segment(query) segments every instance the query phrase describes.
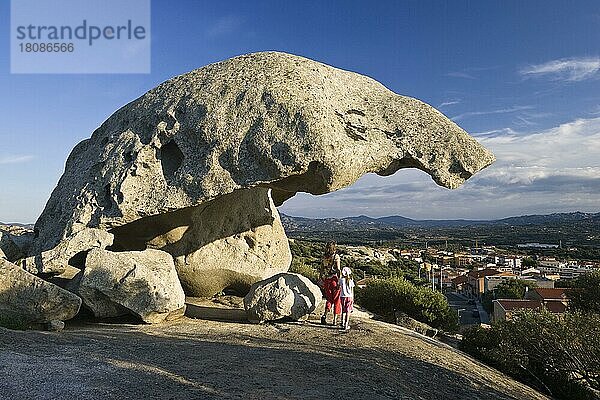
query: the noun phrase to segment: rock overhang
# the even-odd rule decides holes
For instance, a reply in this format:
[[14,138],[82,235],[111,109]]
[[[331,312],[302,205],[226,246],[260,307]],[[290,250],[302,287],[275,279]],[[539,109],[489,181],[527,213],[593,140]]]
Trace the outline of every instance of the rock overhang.
[[[453,189],[494,161],[494,156],[456,124],[434,108],[419,100],[394,93],[372,78],[285,53],[267,52],[244,55],[210,65],[170,79],[118,110],[87,139],[77,145],[69,156],[64,173],[36,224],[37,237],[32,248],[32,256],[54,247],[83,229],[96,228],[113,231],[125,225],[127,234],[135,234],[140,225],[154,221],[153,216],[194,215],[194,223],[185,221],[172,232],[162,232],[155,227],[144,238],[145,242],[120,251],[137,250],[177,238],[197,253],[197,245],[189,243],[190,237],[199,240],[198,225],[210,226],[210,221],[201,221],[201,207],[213,209],[210,214],[225,231],[227,222],[219,217],[217,210],[258,213],[257,221],[268,220],[273,237],[265,241],[283,251],[280,235],[285,237],[275,207],[299,192],[323,194],[349,186],[366,173],[390,175],[403,168],[418,168],[429,174],[437,184]],[[236,238],[214,234],[215,241],[233,241],[253,235],[259,226],[242,224]],[[244,202],[254,201],[265,205],[263,211],[250,207],[234,207],[231,196]],[[287,269],[290,257],[282,257],[276,267],[277,271]],[[244,242],[237,241],[236,249],[243,252]]]
[[321,194],[349,186],[365,173],[389,175],[402,168],[418,168],[429,174],[437,184],[455,189],[471,176],[494,161],[493,155],[457,125],[432,107],[416,99],[395,94],[373,79],[290,54],[266,52],[240,56],[172,78],[116,112],[87,140],[76,146],[69,158],[65,172],[57,188],[59,196],[53,195],[36,226],[43,236],[50,221],[45,221],[49,215],[57,217],[62,230],[71,234],[81,226],[108,228],[125,224],[147,216],[198,205],[239,189],[258,186],[272,187],[277,206],[299,191]]

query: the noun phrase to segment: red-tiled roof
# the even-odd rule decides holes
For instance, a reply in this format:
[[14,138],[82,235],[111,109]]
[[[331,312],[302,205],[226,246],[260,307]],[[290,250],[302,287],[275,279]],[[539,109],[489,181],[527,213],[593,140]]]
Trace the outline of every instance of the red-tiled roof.
[[500,272],[494,269],[490,268],[484,268],[486,269],[476,271],[472,271],[468,273],[469,277],[471,277],[475,279],[481,278],[487,276],[496,275],[500,273]]
[[565,304],[559,301],[547,301],[544,306],[547,310],[553,313],[563,313],[566,311],[567,307]]
[[496,300],[502,307],[506,311],[521,309],[537,309],[537,310],[541,309],[542,302],[538,300],[523,300],[505,299]]
[[514,273],[510,272],[502,272],[498,274],[496,274],[497,276],[508,277],[516,277],[516,275]]
[[466,275],[462,275],[457,277],[453,279],[452,278],[452,283],[456,285],[467,283],[468,279]]
[[535,288],[533,289],[543,300],[561,300],[565,297],[567,297],[566,288]]

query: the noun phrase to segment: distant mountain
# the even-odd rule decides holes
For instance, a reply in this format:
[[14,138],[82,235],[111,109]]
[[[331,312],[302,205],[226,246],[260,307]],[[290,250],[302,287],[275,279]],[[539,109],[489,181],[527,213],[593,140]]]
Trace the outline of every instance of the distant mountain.
[[558,213],[546,215],[530,215],[510,217],[496,220],[415,220],[400,216],[391,216],[374,218],[363,215],[354,217],[313,219],[304,217],[295,217],[281,214],[282,222],[287,231],[355,230],[392,229],[406,227],[462,227],[478,225],[509,226],[544,225],[550,225],[576,223],[600,223],[600,213],[590,213],[575,212],[571,213]]
[[504,224],[516,226],[523,225],[540,225],[575,222],[593,222],[595,221],[600,222],[600,213],[592,213],[574,212],[572,213],[557,213],[546,215],[529,215],[505,218],[493,222],[497,224]]
[[9,226],[24,228],[28,229],[32,229],[34,228],[34,224],[13,223],[6,223],[0,222],[0,226],[4,226],[11,227]]

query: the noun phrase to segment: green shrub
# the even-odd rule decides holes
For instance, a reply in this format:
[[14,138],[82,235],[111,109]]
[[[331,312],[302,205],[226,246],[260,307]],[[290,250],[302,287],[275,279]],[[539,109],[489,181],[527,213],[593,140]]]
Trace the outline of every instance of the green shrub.
[[572,308],[596,313],[600,313],[600,271],[594,271],[579,277],[572,283],[572,287],[569,291],[568,295],[571,300],[570,304]]
[[301,261],[296,261],[291,264],[289,272],[297,273],[306,277],[310,279],[315,284],[319,278],[319,272],[316,268]]
[[368,310],[381,316],[389,322],[395,322],[395,312],[400,311],[417,320],[438,328],[449,330],[457,330],[457,315],[449,306],[447,301],[443,294],[424,287],[417,286],[402,278],[388,278],[386,279],[376,279],[369,281],[366,287],[356,291],[356,302]]
[[523,311],[513,315],[513,320],[497,322],[489,329],[476,327],[464,332],[461,349],[488,364],[526,383],[559,399],[593,399],[600,394],[600,316],[596,314],[575,312],[559,315],[546,312]]

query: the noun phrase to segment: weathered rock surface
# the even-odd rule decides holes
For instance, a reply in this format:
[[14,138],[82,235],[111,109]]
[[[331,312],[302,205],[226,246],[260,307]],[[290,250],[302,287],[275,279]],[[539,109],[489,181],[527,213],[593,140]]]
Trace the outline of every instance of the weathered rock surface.
[[0,315],[29,323],[47,323],[54,320],[64,321],[73,318],[79,311],[81,304],[81,298],[55,285],[45,281],[25,271],[21,268],[5,260],[0,259]]
[[112,234],[104,230],[91,228],[86,228],[79,231],[63,240],[54,248],[43,252],[39,255],[31,256],[21,260],[20,265],[27,271],[34,274],[61,274],[65,272],[69,266],[81,269],[85,260],[86,255],[91,249],[96,248],[103,249],[112,245],[114,239]]
[[179,278],[187,294],[193,296],[211,296],[229,287],[239,293],[246,293],[253,283],[280,272],[287,271],[291,262],[291,254],[289,244],[276,209],[268,193],[269,189],[263,188],[238,190],[215,201],[210,201],[199,206],[186,208],[175,212],[148,218],[112,230],[115,235],[115,249],[142,249],[147,246],[163,250],[173,255]]
[[5,258],[10,261],[14,261],[22,257],[23,255],[20,248],[15,244],[13,240],[9,234],[0,230],[0,258]]
[[132,313],[148,323],[157,323],[167,319],[172,319],[183,315],[185,306],[185,296],[177,275],[172,258],[168,253],[158,250],[133,251],[116,253],[100,249],[93,249],[87,255],[85,266],[78,288],[78,293],[82,298],[85,306],[91,310],[96,317],[113,317]]
[[256,283],[251,287],[249,292],[244,299],[244,307],[248,315],[249,321],[256,323],[278,320],[284,318],[289,318],[295,320],[299,320],[305,318],[317,308],[322,299],[322,294],[320,288],[314,284],[307,278],[301,275],[293,273],[280,273],[262,281]]
[[[67,161],[65,171],[36,224],[38,235],[30,254],[36,255],[53,248],[69,236],[88,228],[126,232],[130,238],[137,238],[136,247],[124,247],[120,250],[139,250],[149,247],[163,248],[175,257],[187,288],[195,288],[187,282],[198,271],[213,271],[213,281],[197,288],[196,294],[204,294],[259,278],[253,271],[283,268],[285,259],[273,259],[267,250],[254,251],[254,255],[267,254],[264,258],[254,257],[241,241],[251,231],[257,235],[255,245],[264,250],[278,241],[279,222],[275,208],[246,218],[252,221],[270,213],[273,222],[248,228],[247,224],[238,222],[244,211],[241,207],[231,209],[230,220],[210,210],[230,211],[232,197],[255,197],[264,204],[265,197],[262,192],[245,195],[237,192],[270,189],[274,204],[278,206],[298,192],[323,194],[348,186],[365,173],[389,175],[402,168],[418,168],[428,173],[440,185],[455,189],[472,175],[494,161],[494,156],[458,126],[432,107],[418,100],[395,94],[373,79],[297,56],[274,52],[245,55],[201,68],[165,82],[116,112],[86,140],[76,145]],[[219,251],[225,251],[235,260],[242,260],[243,271],[231,269],[232,259],[224,257],[218,262],[207,261]],[[200,249],[210,243],[216,243],[208,249]],[[208,228],[212,235],[200,232]],[[168,220],[180,220],[172,225]]]
[[5,258],[9,261],[14,262],[25,255],[22,250],[15,242],[15,236],[10,233],[7,230],[1,229],[7,225],[2,225],[0,228],[0,258]]
[[46,328],[48,331],[55,332],[59,332],[63,330],[65,326],[65,323],[62,321],[57,320],[53,320],[49,322],[48,322],[46,326]]
[[353,329],[343,335],[336,329],[316,328],[314,324],[252,325],[243,322],[185,319],[173,324],[144,325],[80,324],[57,335],[40,332],[23,333],[0,329],[0,363],[2,370],[0,393],[6,399],[63,399],[92,400],[157,399],[183,400],[198,399],[212,400],[229,399],[391,399],[446,400],[450,399],[521,400],[551,400],[547,396],[443,344],[399,328],[363,317],[357,312],[352,318]]
[[33,239],[33,231],[23,226],[0,224],[0,258],[5,258],[9,261],[14,262],[25,256]]
[[406,314],[398,311],[397,310],[394,314],[396,321],[396,325],[398,325],[429,337],[435,337],[438,333],[438,329],[434,328],[430,326],[425,323],[418,321],[412,318]]

